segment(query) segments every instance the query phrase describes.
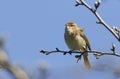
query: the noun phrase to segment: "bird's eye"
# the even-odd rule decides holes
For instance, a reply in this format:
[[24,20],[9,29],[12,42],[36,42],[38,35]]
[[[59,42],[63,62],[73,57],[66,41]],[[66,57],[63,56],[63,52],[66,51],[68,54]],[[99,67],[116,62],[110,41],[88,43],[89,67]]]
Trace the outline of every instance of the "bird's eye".
[[73,28],[73,25],[69,26],[72,28]]
[[73,29],[74,26],[72,25],[68,25],[68,28]]

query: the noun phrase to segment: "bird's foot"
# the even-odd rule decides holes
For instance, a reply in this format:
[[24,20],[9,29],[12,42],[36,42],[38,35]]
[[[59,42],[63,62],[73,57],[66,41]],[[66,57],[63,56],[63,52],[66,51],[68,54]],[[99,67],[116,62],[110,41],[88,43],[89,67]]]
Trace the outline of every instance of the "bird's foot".
[[75,58],[77,58],[77,64],[79,60],[81,60],[82,55],[76,55]]

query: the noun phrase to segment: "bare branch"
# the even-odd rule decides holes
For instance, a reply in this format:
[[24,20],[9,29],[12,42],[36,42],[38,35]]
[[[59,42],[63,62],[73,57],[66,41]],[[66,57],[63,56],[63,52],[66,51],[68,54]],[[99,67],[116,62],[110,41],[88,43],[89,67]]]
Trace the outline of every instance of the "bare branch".
[[79,51],[75,50],[67,51],[60,50],[57,48],[56,47],[57,50],[52,51],[40,50],[41,53],[48,55],[52,53],[63,53],[63,55],[70,54],[70,55],[75,54],[81,54],[79,55],[74,56],[79,59],[78,60],[80,59],[83,54],[87,52],[90,53],[95,54],[93,55],[97,58],[95,59],[99,59],[100,56],[106,55],[110,55],[120,57],[120,53],[119,55],[116,51],[115,53],[115,49],[113,53],[113,51],[111,52],[104,52],[92,50],[88,50],[84,52]]
[[95,2],[94,6],[95,4],[95,9],[93,9],[90,5],[85,2],[85,0],[78,0],[80,1],[77,0],[77,4],[79,4],[79,3],[83,5],[89,9],[97,18],[98,19],[97,24],[101,24],[107,28],[116,38],[119,42],[120,41],[120,37],[119,33],[115,33],[117,32],[115,31],[106,23],[105,22],[100,16],[97,11],[96,11],[98,7],[99,7],[101,2],[100,1],[100,0],[96,2]]

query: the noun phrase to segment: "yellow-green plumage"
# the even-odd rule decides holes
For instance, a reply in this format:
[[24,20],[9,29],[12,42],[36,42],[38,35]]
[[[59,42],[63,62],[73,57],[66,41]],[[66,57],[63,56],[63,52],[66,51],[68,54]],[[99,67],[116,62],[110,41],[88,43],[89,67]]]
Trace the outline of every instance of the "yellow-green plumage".
[[[65,34],[64,35],[65,41],[67,45],[69,48],[69,49],[74,50],[86,51],[84,50],[88,48],[90,49],[88,50],[91,50],[90,45],[88,40],[84,34],[83,32],[83,28],[79,28],[76,23],[72,22],[68,22],[66,25],[65,30]],[[88,53],[87,52],[83,54],[84,61],[86,68],[90,68],[91,67],[88,57]]]

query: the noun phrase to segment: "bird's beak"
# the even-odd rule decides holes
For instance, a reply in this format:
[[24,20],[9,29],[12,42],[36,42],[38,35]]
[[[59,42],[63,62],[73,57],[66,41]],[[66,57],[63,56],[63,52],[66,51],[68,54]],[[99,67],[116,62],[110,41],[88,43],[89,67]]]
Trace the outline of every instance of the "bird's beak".
[[67,26],[67,30],[68,29],[70,30],[74,28],[70,26]]
[[69,31],[72,29],[68,26],[66,26],[66,29]]

